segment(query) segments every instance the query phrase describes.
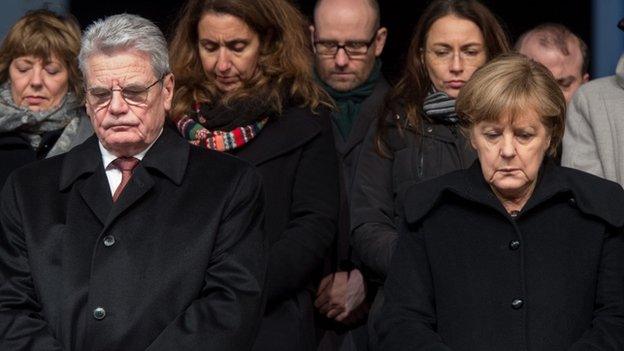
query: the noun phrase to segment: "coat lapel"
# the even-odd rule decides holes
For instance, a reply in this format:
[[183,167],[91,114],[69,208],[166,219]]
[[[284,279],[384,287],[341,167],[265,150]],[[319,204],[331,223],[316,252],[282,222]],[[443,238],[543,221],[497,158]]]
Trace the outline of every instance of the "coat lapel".
[[112,203],[110,190],[104,169],[102,163],[102,159],[98,144],[98,139],[93,135],[82,144],[72,149],[66,154],[63,163],[59,184],[59,191],[64,192],[80,179],[85,179],[77,185],[78,192],[88,206],[102,224],[104,224],[108,215]]
[[162,134],[150,149],[133,173],[132,177],[117,201],[113,204],[106,221],[107,225],[111,223],[134,204],[140,201],[154,187],[156,183],[155,179],[162,175],[176,184],[181,184],[187,165],[190,145],[184,140],[166,127],[165,127]]
[[298,148],[312,139],[321,132],[321,128],[322,118],[330,118],[323,115],[315,115],[311,118],[305,116],[310,114],[309,110],[300,108],[290,108],[277,118],[269,122],[258,135],[258,136],[247,145],[241,149],[233,152],[234,155],[244,159],[256,166]]
[[145,169],[140,164],[134,171],[131,179],[117,200],[112,206],[111,210],[107,218],[107,225],[113,221],[121,214],[131,206],[142,198],[154,185],[154,181]]
[[354,148],[356,146],[362,142],[366,135],[371,124],[382,112],[385,96],[390,87],[385,78],[381,77],[380,78],[374,89],[372,94],[363,102],[358,116],[349,134],[348,139],[343,149],[340,151],[344,159]]
[[100,169],[95,171],[94,175],[88,178],[79,188],[79,192],[84,201],[102,224],[105,224],[112,205],[112,199],[110,189],[108,185],[108,181],[103,166]]

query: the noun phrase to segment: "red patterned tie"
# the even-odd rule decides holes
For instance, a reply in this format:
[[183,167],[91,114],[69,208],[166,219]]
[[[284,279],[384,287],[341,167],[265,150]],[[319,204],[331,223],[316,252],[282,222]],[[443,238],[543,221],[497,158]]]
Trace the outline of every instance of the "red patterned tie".
[[112,162],[111,165],[122,172],[122,178],[121,182],[115,191],[112,198],[115,203],[118,198],[123,191],[125,187],[128,183],[132,175],[134,168],[139,164],[139,160],[133,157],[119,157]]

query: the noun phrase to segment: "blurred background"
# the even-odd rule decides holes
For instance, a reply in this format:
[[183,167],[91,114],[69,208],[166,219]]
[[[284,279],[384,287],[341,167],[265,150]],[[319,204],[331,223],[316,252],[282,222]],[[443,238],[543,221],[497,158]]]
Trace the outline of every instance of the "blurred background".
[[[587,42],[591,52],[590,73],[593,79],[613,74],[618,59],[624,51],[624,33],[617,28],[617,23],[624,15],[624,0],[528,0],[520,1],[498,0],[482,0],[500,19],[513,43],[525,31],[543,22],[557,22],[565,25]],[[83,28],[94,20],[108,15],[125,12],[138,14],[148,18],[158,24],[167,36],[183,1],[179,0],[157,1],[139,0],[3,0],[2,11],[0,11],[0,36],[3,37],[10,26],[28,10],[43,7],[59,12],[70,12],[77,18]],[[382,25],[388,28],[389,34],[386,48],[382,57],[384,73],[393,80],[399,74],[412,31],[419,15],[429,1],[423,0],[379,0]],[[310,18],[315,0],[294,0],[298,7]]]

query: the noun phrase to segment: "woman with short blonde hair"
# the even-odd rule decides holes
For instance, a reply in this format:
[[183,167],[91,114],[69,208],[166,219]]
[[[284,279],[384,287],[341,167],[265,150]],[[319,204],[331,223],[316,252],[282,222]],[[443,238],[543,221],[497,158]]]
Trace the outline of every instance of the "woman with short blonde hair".
[[580,171],[559,166],[550,158],[561,139],[566,100],[548,68],[516,53],[496,58],[478,71],[458,95],[457,110],[479,159],[469,169],[457,171],[413,186],[405,194],[402,230],[385,287],[386,298],[379,324],[383,350],[474,350],[489,351],[530,349],[535,350],[620,350],[624,345],[624,224],[624,190],[617,184]]

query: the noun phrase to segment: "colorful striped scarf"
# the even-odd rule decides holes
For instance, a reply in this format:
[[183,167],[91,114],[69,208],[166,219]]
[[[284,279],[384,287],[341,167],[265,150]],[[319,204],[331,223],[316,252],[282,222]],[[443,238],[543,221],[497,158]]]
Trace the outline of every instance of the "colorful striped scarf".
[[[209,130],[193,118],[186,115],[175,123],[178,129],[181,133],[191,144],[223,152],[240,148],[254,138],[261,130],[267,122],[269,117],[263,118],[244,126],[236,127],[228,131],[220,130]],[[206,119],[200,113],[199,104],[194,105],[197,118],[201,121]]]

